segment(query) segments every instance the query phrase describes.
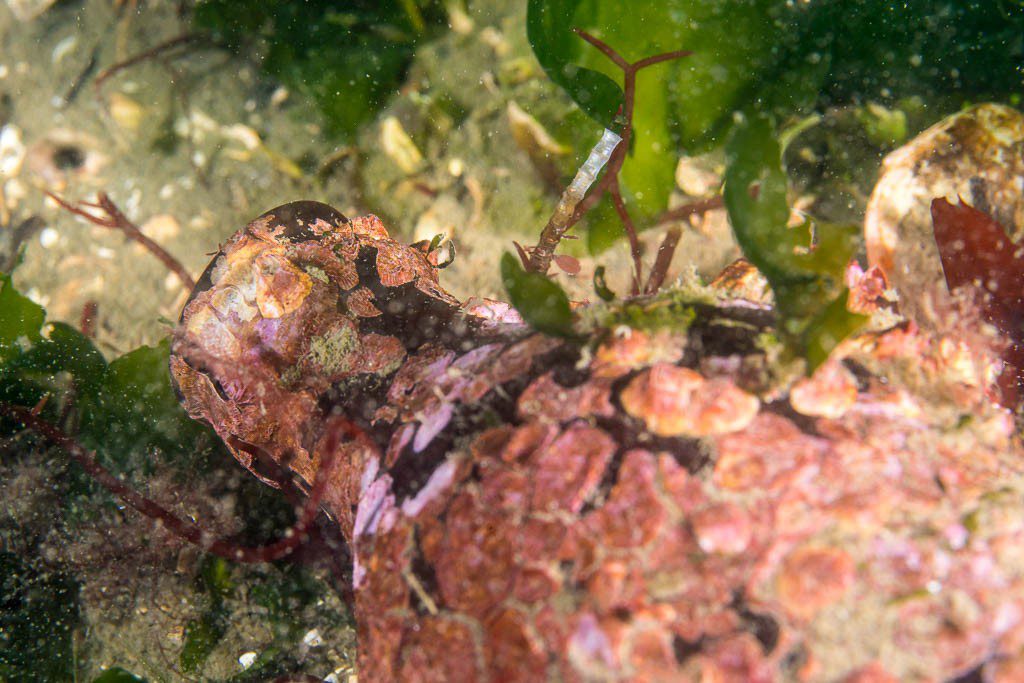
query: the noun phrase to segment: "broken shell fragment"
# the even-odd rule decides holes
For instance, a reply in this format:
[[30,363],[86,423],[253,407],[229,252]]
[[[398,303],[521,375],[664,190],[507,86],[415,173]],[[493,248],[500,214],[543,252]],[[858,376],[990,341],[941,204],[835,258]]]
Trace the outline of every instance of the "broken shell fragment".
[[384,153],[404,172],[410,175],[415,173],[423,167],[424,159],[422,154],[397,118],[393,116],[389,116],[382,122],[380,130],[380,140]]
[[18,175],[26,154],[26,150],[23,142],[20,128],[11,123],[0,128],[0,178],[12,178]]

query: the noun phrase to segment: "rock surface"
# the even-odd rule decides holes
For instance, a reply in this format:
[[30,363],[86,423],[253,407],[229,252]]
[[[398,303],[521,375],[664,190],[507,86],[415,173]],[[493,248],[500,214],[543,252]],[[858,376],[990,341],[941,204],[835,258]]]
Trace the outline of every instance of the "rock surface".
[[[846,341],[814,375],[792,387],[771,353],[771,309],[707,291],[691,300],[677,292],[591,311],[583,345],[533,333],[495,304],[463,308],[437,285],[432,253],[394,243],[374,216],[348,220],[326,205],[305,202],[272,210],[232,238],[217,256],[184,312],[172,355],[172,371],[190,414],[210,422],[245,466],[272,483],[267,467],[289,468],[307,482],[330,477],[325,506],[353,547],[361,681],[512,680],[939,680],[981,670],[998,680],[1020,669],[1024,630],[1024,583],[1021,449],[1011,414],[988,399],[990,361],[959,343],[902,323]],[[852,300],[869,310],[879,293],[872,277],[859,278]],[[341,455],[329,472],[319,467],[329,448]],[[343,440],[342,425],[357,425],[363,438]]]

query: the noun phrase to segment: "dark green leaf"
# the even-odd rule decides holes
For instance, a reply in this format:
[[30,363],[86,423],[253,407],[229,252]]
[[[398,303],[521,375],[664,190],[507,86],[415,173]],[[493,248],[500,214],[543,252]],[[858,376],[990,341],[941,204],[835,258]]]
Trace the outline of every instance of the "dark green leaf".
[[142,346],[112,361],[101,385],[93,395],[80,397],[82,415],[79,437],[84,444],[97,450],[102,460],[124,472],[152,467],[154,452],[176,453],[192,459],[205,452],[214,441],[209,429],[190,419],[181,407],[171,386],[168,369],[169,355],[169,340],[165,339],[155,346]]
[[772,288],[780,318],[780,335],[793,351],[807,360],[809,370],[823,362],[832,348],[862,324],[864,318],[846,311],[847,293],[843,285],[844,270],[855,250],[859,231],[856,226],[816,224],[817,240],[811,244],[811,222],[791,228],[787,226],[790,212],[786,198],[787,182],[782,168],[780,147],[774,136],[774,126],[767,115],[753,115],[744,118],[735,128],[726,148],[727,162],[724,197],[735,236],[746,258],[764,274]]
[[40,330],[45,319],[45,312],[43,308],[17,292],[12,283],[10,275],[0,272],[0,362],[5,361],[17,352],[17,347],[39,340]]
[[13,553],[0,552],[0,651],[0,681],[69,681],[75,678],[73,639],[75,629],[79,621],[79,587],[71,578],[53,570],[35,567]]
[[602,265],[597,267],[594,272],[593,281],[595,292],[599,298],[607,302],[614,300],[615,296],[614,292],[608,288],[605,279],[606,268]]
[[579,107],[603,127],[614,128],[614,119],[624,98],[621,87],[607,75],[591,69],[581,67],[577,61],[577,56],[584,43],[573,31],[575,15],[581,0],[530,0],[527,9],[527,35],[536,56],[546,74],[569,94]]
[[220,609],[213,609],[203,614],[200,618],[187,622],[184,633],[184,644],[178,660],[185,673],[194,673],[200,669],[217,645],[222,640],[227,628],[227,621]]
[[528,324],[539,331],[552,335],[568,337],[573,335],[573,318],[568,298],[563,290],[554,282],[545,276],[538,273],[530,273],[524,270],[515,256],[506,252],[501,259],[501,268],[502,280],[510,298],[510,302]]
[[146,679],[119,667],[111,667],[93,679],[92,683],[147,683]]

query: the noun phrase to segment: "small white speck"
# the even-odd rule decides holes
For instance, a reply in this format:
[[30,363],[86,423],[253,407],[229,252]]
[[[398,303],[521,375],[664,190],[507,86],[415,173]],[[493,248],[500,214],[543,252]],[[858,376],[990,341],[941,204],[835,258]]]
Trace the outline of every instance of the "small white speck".
[[59,233],[54,228],[48,227],[41,231],[39,237],[39,241],[42,247],[47,249],[55,245],[59,239]]
[[238,663],[243,669],[247,669],[251,667],[255,661],[257,657],[257,653],[252,651],[241,654],[238,658]]
[[108,260],[112,260],[116,255],[114,250],[110,248],[106,247],[96,247],[96,255],[100,258]]
[[942,587],[941,582],[935,580],[931,580],[926,585],[926,590],[931,594],[938,594]]
[[302,640],[304,644],[310,647],[317,647],[323,644],[323,639],[318,629],[314,628],[306,633]]
[[0,64],[0,79],[4,79],[8,76],[10,72],[9,67],[5,64]]

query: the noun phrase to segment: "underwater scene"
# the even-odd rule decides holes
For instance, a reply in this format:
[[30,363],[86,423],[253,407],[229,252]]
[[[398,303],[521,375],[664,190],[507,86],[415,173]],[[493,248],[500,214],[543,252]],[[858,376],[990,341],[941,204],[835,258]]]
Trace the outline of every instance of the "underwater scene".
[[0,683],[515,681],[1005,683],[1024,681],[1024,7],[1023,0],[0,0]]

